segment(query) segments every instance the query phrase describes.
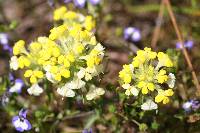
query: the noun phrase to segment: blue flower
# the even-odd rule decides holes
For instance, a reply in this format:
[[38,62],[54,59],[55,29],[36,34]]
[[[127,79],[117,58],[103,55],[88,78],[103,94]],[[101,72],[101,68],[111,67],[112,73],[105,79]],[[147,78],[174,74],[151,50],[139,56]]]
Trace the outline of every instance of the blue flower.
[[86,0],[74,0],[74,5],[79,8],[83,8],[85,6],[86,2]]
[[124,29],[124,39],[129,40],[135,42],[137,42],[141,40],[141,34],[140,30],[134,27],[128,27]]
[[89,129],[91,130],[85,129],[81,132],[83,133],[92,133],[92,128]]
[[3,50],[8,50],[10,54],[11,52],[12,54],[12,49],[9,45],[9,38],[8,34],[4,33],[0,33],[0,43],[3,47]]
[[24,85],[23,81],[20,79],[16,79],[14,84],[9,90],[10,94],[11,93],[17,92],[15,93],[21,93],[22,88]]
[[92,5],[96,5],[100,3],[102,1],[100,0],[89,0],[89,1]]
[[[192,40],[189,40],[184,42],[184,47],[187,48],[191,49],[193,47],[194,43]],[[182,46],[180,42],[177,42],[176,45],[177,50],[178,49],[182,49]]]
[[17,131],[22,132],[26,131],[31,130],[32,127],[30,123],[26,118],[27,110],[23,109],[21,109],[18,116],[14,116],[12,119],[12,123]]
[[194,111],[200,108],[200,102],[196,100],[190,100],[186,102],[182,105],[182,107],[186,112],[190,112],[190,111],[194,110]]

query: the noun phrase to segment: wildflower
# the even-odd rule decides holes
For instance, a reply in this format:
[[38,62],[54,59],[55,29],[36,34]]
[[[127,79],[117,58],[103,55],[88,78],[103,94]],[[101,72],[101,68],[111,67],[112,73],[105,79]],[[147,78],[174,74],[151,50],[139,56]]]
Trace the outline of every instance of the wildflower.
[[159,103],[162,102],[164,103],[162,104],[167,104],[169,102],[169,98],[168,97],[173,95],[174,91],[173,93],[172,89],[164,90],[159,89],[158,92],[158,94],[155,98],[155,102]]
[[86,0],[74,0],[74,5],[79,8],[83,8],[85,6],[86,2]]
[[0,33],[0,43],[3,47],[3,50],[8,50],[10,54],[12,51],[12,49],[9,45],[9,38],[8,34],[4,33]]
[[30,95],[38,96],[44,91],[38,84],[46,80],[50,81],[54,85],[58,88],[57,93],[64,97],[74,97],[76,94],[76,90],[89,87],[87,83],[103,71],[102,62],[104,55],[104,48],[101,44],[97,42],[96,38],[91,31],[94,27],[94,23],[92,16],[83,16],[77,13],[72,11],[67,11],[66,7],[61,7],[54,12],[54,20],[63,20],[63,24],[53,28],[50,31],[50,35],[47,37],[39,37],[29,44],[26,50],[25,46],[25,42],[21,40],[15,43],[13,52],[15,56],[11,57],[10,65],[13,70],[24,69],[24,76],[31,83],[31,87],[27,90]]
[[[67,11],[67,8],[62,6],[62,7],[59,8],[54,11],[54,20],[56,21],[61,20],[65,23],[62,24],[68,25],[67,26],[70,30],[71,33],[75,35],[76,35],[78,29],[79,31],[81,28],[85,28],[88,31],[93,31],[96,25],[95,19],[91,16],[90,15],[86,16],[82,15],[84,14],[77,13],[73,11]],[[74,0],[75,5],[79,6],[84,7],[86,0]]]
[[92,5],[96,5],[100,3],[102,1],[100,0],[89,0],[89,1]]
[[[190,49],[193,47],[194,43],[192,40],[189,40],[184,42],[184,47]],[[182,46],[180,42],[177,42],[176,45],[177,50],[178,49],[182,49]]]
[[85,129],[81,132],[83,133],[92,133],[92,128],[89,129],[91,130]]
[[[155,102],[158,103],[163,102],[163,104],[165,104],[169,102],[169,97],[173,95],[173,93],[172,89],[168,89],[168,90],[161,89],[164,85],[168,85],[170,87],[168,88],[173,88],[175,83],[175,78],[174,74],[170,73],[168,74],[166,67],[172,67],[173,65],[171,60],[168,56],[168,55],[162,52],[157,53],[150,50],[152,49],[148,48],[144,48],[144,50],[141,50],[137,51],[137,56],[134,57],[132,63],[127,65],[124,65],[122,70],[119,72],[119,76],[121,80],[122,86],[126,91],[125,90],[125,94],[128,96],[132,96],[130,95],[137,96],[141,91],[141,93],[145,98],[152,99],[151,93],[155,95],[156,91],[157,92],[157,96],[155,98]],[[147,102],[145,105],[149,104],[149,102]],[[149,94],[151,95],[146,95]]]
[[8,45],[8,34],[4,33],[0,33],[0,44],[4,45],[2,46]]
[[158,108],[158,105],[155,103],[150,99],[149,98],[146,102],[141,105],[141,109],[144,110],[154,110]]
[[124,39],[134,41],[132,42],[137,42],[141,40],[141,35],[140,30],[134,27],[128,27],[124,29]]
[[27,90],[30,95],[39,96],[42,92],[43,94],[43,90],[37,83],[35,84],[34,84]]
[[26,118],[27,112],[27,110],[23,109],[21,109],[18,116],[14,116],[12,119],[12,123],[17,131],[22,132],[26,131],[31,130],[32,127],[30,123]]
[[19,67],[19,63],[17,57],[18,56],[12,56],[10,62],[10,68],[14,70],[17,70]]
[[55,19],[56,21],[61,19],[66,12],[67,10],[68,9],[64,6],[60,7],[60,8],[55,10],[54,12],[54,16],[53,14],[54,17],[54,21]]
[[183,103],[182,107],[185,111],[190,112],[188,111],[196,110],[200,108],[200,102],[196,100],[190,100],[188,101],[184,103]]
[[87,101],[88,100],[92,100],[97,98],[105,93],[105,90],[102,88],[97,88],[96,86],[92,85],[91,85],[89,89],[89,91],[86,96]]
[[22,88],[24,84],[22,80],[20,79],[16,79],[14,84],[9,90],[9,92],[14,93],[12,92],[21,93]]

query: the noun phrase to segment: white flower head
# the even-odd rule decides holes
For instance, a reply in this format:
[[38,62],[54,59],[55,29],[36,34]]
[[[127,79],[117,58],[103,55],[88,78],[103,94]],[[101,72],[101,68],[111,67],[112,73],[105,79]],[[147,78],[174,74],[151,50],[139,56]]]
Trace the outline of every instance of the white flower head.
[[173,88],[175,84],[175,79],[176,79],[174,74],[173,73],[169,73],[168,78],[168,79],[167,83],[170,88]]
[[126,94],[128,96],[130,96],[132,94],[134,96],[138,96],[139,92],[137,88],[133,86],[130,86],[130,84],[125,84],[121,86],[125,89],[126,89],[125,95]]
[[154,110],[158,108],[158,105],[155,103],[150,99],[149,98],[146,102],[141,105],[141,109],[144,110]]
[[19,67],[17,56],[12,56],[10,62],[10,68],[14,70],[17,70]]
[[43,90],[37,83],[35,84],[34,84],[27,90],[30,95],[39,96],[42,92],[43,94]]
[[59,94],[64,97],[74,97],[75,96],[75,92],[71,89],[67,88],[65,85],[62,87],[57,89],[58,94]]
[[88,100],[92,100],[97,98],[105,93],[105,90],[102,88],[97,88],[96,86],[92,85],[91,84],[89,92],[87,93],[86,98]]
[[73,89],[79,89],[85,87],[85,82],[80,79],[77,77],[75,77],[72,81],[68,82],[63,86],[62,87],[57,89],[58,94],[62,95],[64,97],[74,97],[75,95],[75,91],[74,93]]

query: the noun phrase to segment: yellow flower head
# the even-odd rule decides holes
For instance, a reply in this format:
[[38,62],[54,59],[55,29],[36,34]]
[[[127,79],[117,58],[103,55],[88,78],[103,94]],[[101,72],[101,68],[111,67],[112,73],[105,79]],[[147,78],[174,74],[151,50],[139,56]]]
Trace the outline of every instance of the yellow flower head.
[[[163,105],[169,102],[169,97],[173,95],[173,93],[172,89],[164,90],[160,88],[162,88],[164,84],[169,86],[170,88],[174,88],[175,78],[173,74],[168,72],[165,68],[168,67],[172,67],[173,65],[168,55],[162,52],[157,53],[152,51],[151,50],[150,48],[146,48],[143,50],[139,50],[137,53],[136,57],[133,58],[133,62],[129,65],[124,65],[122,70],[119,73],[119,78],[120,78],[122,82],[122,87],[126,89],[126,90],[125,94],[129,96],[131,94],[130,90],[123,86],[130,86],[134,87],[134,91],[136,88],[139,93],[139,90],[143,96],[144,94],[144,97],[149,97],[153,96],[157,92],[158,94],[154,100],[158,103],[162,101],[163,101]],[[145,95],[147,94],[154,94],[152,95]]]
[[60,20],[61,20],[64,15],[67,11],[67,8],[64,6],[63,6],[59,8],[54,11],[54,15],[53,16],[54,20],[57,20],[55,21]]

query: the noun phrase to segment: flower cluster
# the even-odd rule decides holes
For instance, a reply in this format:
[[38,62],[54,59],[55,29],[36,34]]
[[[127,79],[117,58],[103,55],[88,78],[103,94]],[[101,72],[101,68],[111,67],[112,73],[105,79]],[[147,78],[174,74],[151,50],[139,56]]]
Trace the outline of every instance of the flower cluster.
[[[68,11],[63,6],[55,11],[54,15],[54,19],[57,20],[61,19],[63,17],[62,13],[65,13],[64,18],[70,17],[63,24],[50,30],[50,34],[49,37],[39,37],[34,41],[29,44],[28,48],[25,48],[25,43],[22,39],[15,43],[13,50],[14,55],[11,59],[10,63],[10,67],[14,70],[25,69],[24,77],[28,79],[32,85],[28,90],[28,94],[37,96],[41,94],[43,90],[39,85],[40,82],[47,80],[58,87],[57,92],[64,97],[74,97],[75,95],[74,89],[78,89],[85,88],[87,83],[95,76],[99,75],[103,71],[103,67],[101,63],[104,56],[104,49],[102,45],[96,41],[96,39],[92,32],[89,31],[88,27],[84,25],[87,19],[82,24],[76,21],[78,17],[76,13]],[[88,94],[86,96],[87,100],[91,100],[99,96],[104,94],[104,90],[101,88],[96,88],[91,83],[87,85],[88,89]],[[87,88],[82,90],[84,91],[87,90]],[[91,96],[91,91],[93,93]]]
[[[144,104],[146,105],[152,103],[154,110],[157,106],[154,102],[149,100],[150,99],[155,96],[154,100],[157,103],[163,102],[161,103],[166,104],[169,102],[169,97],[173,95],[173,93],[174,93],[172,89],[174,86],[175,82],[175,78],[174,74],[168,72],[166,68],[169,67],[173,67],[173,64],[168,55],[162,52],[158,52],[158,53],[154,52],[149,48],[145,48],[144,50],[140,50],[137,52],[137,56],[133,58],[133,62],[132,63],[128,65],[124,65],[122,70],[119,72],[119,76],[121,80],[123,89],[126,89],[125,94],[128,96],[132,95],[134,96],[138,96],[138,95],[141,91],[141,94],[147,98],[147,103]],[[169,89],[163,89],[164,87],[168,87],[164,84],[168,84]],[[143,104],[142,108],[145,108]]]
[[55,21],[59,21],[60,20],[64,22],[64,24],[65,24],[69,27],[74,27],[72,26],[81,27],[87,30],[87,31],[91,31],[95,29],[96,23],[93,17],[89,15],[85,16],[79,13],[77,13],[73,11],[68,11],[66,7],[64,6],[63,6],[59,8],[54,11],[54,15],[53,17]]

